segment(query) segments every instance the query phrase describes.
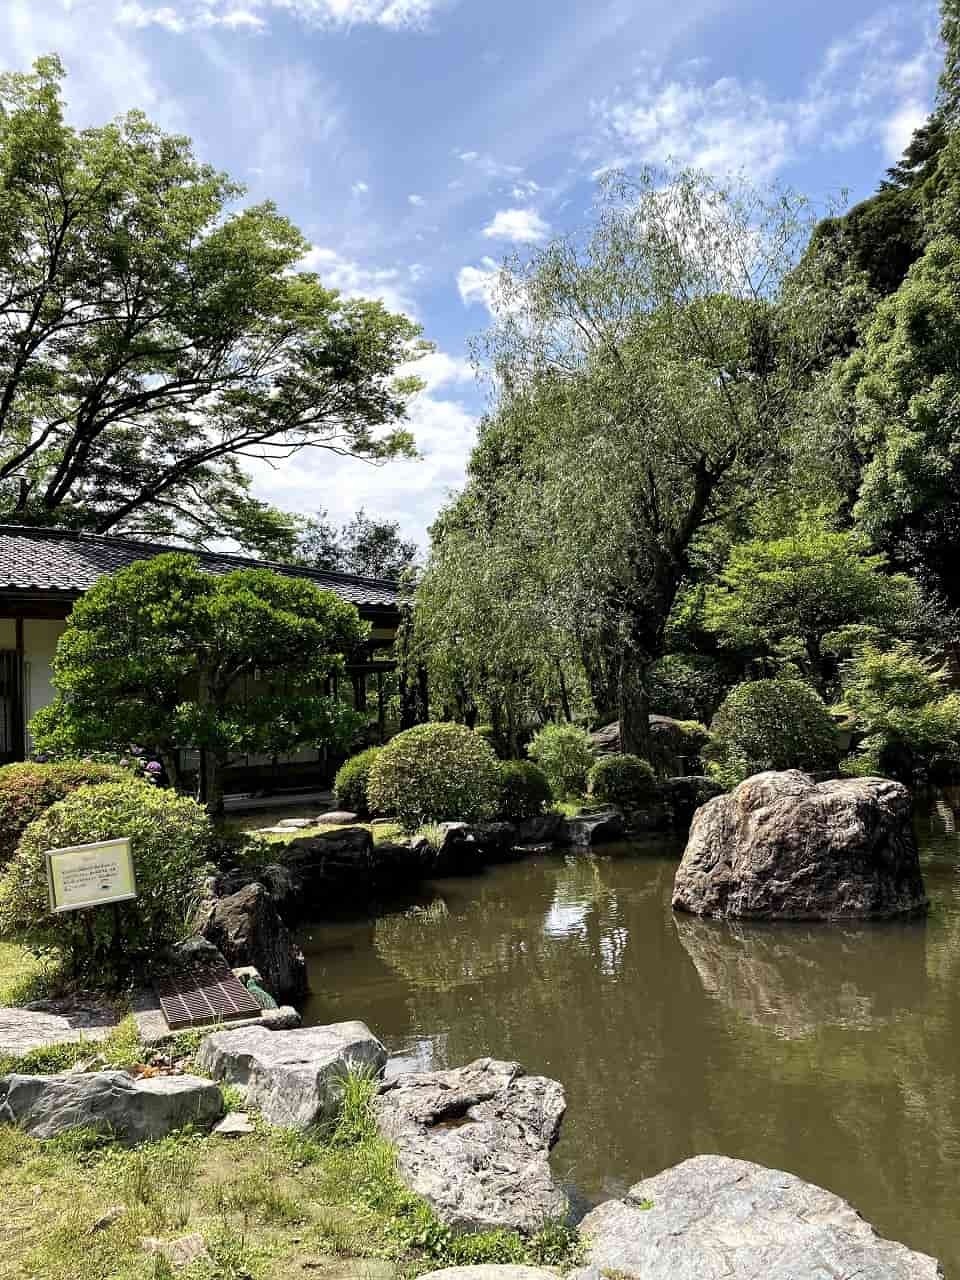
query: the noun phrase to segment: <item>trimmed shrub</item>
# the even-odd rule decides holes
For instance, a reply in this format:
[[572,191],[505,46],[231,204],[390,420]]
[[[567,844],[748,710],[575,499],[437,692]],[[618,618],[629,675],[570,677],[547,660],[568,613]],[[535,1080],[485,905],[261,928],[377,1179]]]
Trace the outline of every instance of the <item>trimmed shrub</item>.
[[334,787],[337,804],[340,808],[362,815],[368,815],[370,811],[368,799],[368,786],[370,771],[382,748],[374,746],[367,749],[348,759],[336,774]]
[[395,817],[406,830],[415,831],[421,826],[446,820],[482,821],[491,818],[496,811],[499,787],[499,763],[491,747],[472,731],[461,725],[450,723],[431,723],[418,726],[399,734],[381,749],[369,772],[368,797],[371,811]]
[[[39,949],[52,946],[60,949],[76,974],[106,986],[141,968],[154,953],[183,935],[206,870],[214,832],[205,810],[192,800],[132,779],[81,788],[56,804],[27,828],[15,855],[0,878],[0,933],[7,933]],[[120,936],[116,939],[114,907],[52,915],[49,906],[45,860],[46,850],[120,837],[131,838],[138,896],[136,901],[117,905]]]
[[520,822],[540,816],[553,798],[550,784],[544,772],[536,765],[528,761],[509,760],[501,763],[499,773],[500,787],[498,817],[503,821]]
[[709,773],[726,787],[732,787],[753,774],[767,770],[799,769],[809,771],[829,770],[836,767],[839,755],[836,727],[823,701],[811,687],[796,679],[767,679],[738,685],[728,695],[711,725],[711,741],[704,753],[709,761]]
[[708,655],[686,654],[667,654],[655,663],[651,672],[650,699],[654,712],[680,720],[708,721],[716,712],[731,681],[720,661]]
[[595,760],[591,739],[583,729],[571,724],[550,723],[539,730],[527,748],[527,753],[540,767],[548,779],[555,798],[561,801],[570,795],[581,795],[585,792],[588,774]]
[[14,854],[24,831],[52,805],[80,787],[127,780],[132,775],[121,766],[81,760],[70,760],[56,763],[18,763],[0,767],[0,869],[4,866]]
[[624,808],[636,808],[653,798],[657,791],[656,777],[650,764],[638,756],[627,754],[617,754],[601,758],[592,767],[588,776],[588,791],[592,799]]

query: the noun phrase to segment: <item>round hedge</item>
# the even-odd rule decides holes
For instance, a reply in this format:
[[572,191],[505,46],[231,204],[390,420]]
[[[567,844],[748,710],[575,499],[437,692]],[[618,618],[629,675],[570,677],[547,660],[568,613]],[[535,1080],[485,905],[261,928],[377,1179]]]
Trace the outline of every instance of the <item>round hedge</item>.
[[582,795],[586,788],[588,775],[595,759],[590,737],[583,729],[571,724],[559,724],[551,723],[544,726],[534,737],[527,748],[527,753],[540,767],[548,778],[555,798],[561,800],[571,795]]
[[13,857],[25,829],[52,805],[80,787],[127,780],[132,775],[121,766],[80,760],[51,763],[18,763],[0,767],[0,869]]
[[636,808],[652,798],[656,793],[657,787],[655,774],[650,764],[638,756],[627,754],[615,754],[600,759],[593,765],[588,778],[589,795],[596,800],[623,808]]
[[431,723],[418,726],[397,735],[381,750],[370,771],[367,793],[371,810],[397,819],[405,829],[413,831],[423,825],[448,820],[480,821],[491,818],[496,811],[499,788],[499,763],[491,747],[472,731],[461,725],[450,723]]
[[[153,954],[183,935],[202,882],[215,833],[205,810],[193,800],[133,779],[82,787],[51,807],[26,829],[16,853],[0,879],[0,931],[38,947],[53,946],[61,950],[76,974],[108,986],[141,968]],[[114,907],[52,915],[49,907],[45,859],[46,850],[121,837],[130,837],[138,892],[137,900],[119,905],[120,941],[116,945]]]
[[553,797],[550,783],[543,771],[530,761],[509,760],[502,763],[499,770],[499,793],[498,816],[502,821],[521,822],[540,816]]
[[370,771],[382,748],[374,746],[367,749],[348,759],[336,774],[334,785],[337,807],[362,815],[369,815],[368,786]]
[[809,771],[829,770],[836,767],[839,755],[836,727],[823,701],[812,687],[797,679],[765,679],[736,686],[727,696],[711,724],[711,740],[704,754],[708,759],[710,774],[725,786],[732,787],[751,775],[767,770],[799,769]]

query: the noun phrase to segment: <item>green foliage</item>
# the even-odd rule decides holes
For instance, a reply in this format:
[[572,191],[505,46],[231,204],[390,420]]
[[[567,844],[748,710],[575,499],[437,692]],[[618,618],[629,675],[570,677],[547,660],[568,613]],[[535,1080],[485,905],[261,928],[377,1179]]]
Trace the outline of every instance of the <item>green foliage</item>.
[[728,694],[711,725],[711,741],[705,753],[710,759],[710,774],[725,786],[731,787],[753,774],[767,770],[796,769],[818,771],[834,768],[838,760],[837,732],[828,710],[815,690],[795,678],[766,679],[739,685]]
[[654,797],[657,791],[656,777],[650,763],[630,754],[615,754],[598,759],[591,769],[588,778],[588,791],[592,799],[625,808],[637,808]]
[[[136,971],[157,951],[183,935],[189,915],[196,902],[213,839],[211,821],[197,802],[134,780],[80,788],[50,808],[26,830],[15,855],[0,879],[0,932],[21,938],[36,948],[57,947],[67,959],[76,974],[102,985]],[[118,905],[119,936],[112,907],[53,915],[49,908],[45,855],[47,850],[121,837],[131,838],[138,894],[136,902]]]
[[339,807],[362,816],[369,814],[368,787],[370,771],[381,750],[379,747],[370,747],[347,760],[337,772],[334,784],[335,797]]
[[718,635],[721,643],[748,656],[792,663],[822,688],[828,687],[836,672],[835,654],[858,639],[893,632],[916,611],[915,588],[904,575],[888,576],[882,556],[870,555],[864,536],[848,531],[837,532],[823,528],[817,520],[803,520],[789,537],[744,542],[734,546],[717,583],[706,591],[703,626]]
[[417,326],[375,302],[345,298],[299,266],[310,244],[270,202],[241,208],[242,187],[195,158],[189,139],[163,133],[136,110],[109,124],[79,131],[68,125],[61,93],[64,70],[55,56],[38,60],[32,73],[0,76],[0,406],[0,503],[17,521],[157,535],[185,533],[199,541],[228,534],[258,548],[292,536],[284,517],[252,498],[240,460],[250,452],[283,457],[305,445],[374,459],[413,454],[413,440],[401,424],[416,381],[396,376],[419,348]]
[[295,562],[326,570],[385,579],[398,579],[416,560],[418,549],[416,542],[402,539],[398,522],[372,519],[361,509],[339,532],[329,522],[324,511],[301,520],[296,548],[291,557]]
[[396,817],[406,830],[413,831],[423,824],[452,819],[474,821],[490,818],[496,810],[499,780],[498,760],[489,745],[465,726],[451,723],[432,723],[414,727],[396,736],[382,750],[371,768],[368,786],[369,803],[373,811]]
[[587,778],[595,758],[590,736],[583,729],[571,724],[549,723],[539,730],[527,748],[528,754],[540,767],[547,778],[555,798],[561,800],[571,795],[580,795],[586,790]]
[[360,724],[355,712],[319,690],[327,678],[344,670],[346,657],[358,650],[368,632],[354,607],[307,581],[263,570],[238,570],[221,576],[204,572],[192,556],[169,552],[101,578],[74,607],[52,664],[58,699],[34,718],[31,729],[40,749],[122,748],[132,740],[156,747],[171,779],[177,783],[178,751],[191,748],[202,752],[202,795],[213,812],[222,805],[222,775],[232,752],[280,754],[304,746],[341,746]]
[[52,805],[78,787],[125,780],[131,776],[123,767],[80,760],[71,760],[54,763],[16,763],[0,768],[0,869],[12,857],[23,833],[29,825]]
[[845,773],[890,775],[909,782],[929,771],[934,761],[960,761],[960,695],[948,687],[946,670],[903,643],[885,653],[868,644],[846,668],[841,710],[851,718],[855,732],[863,735],[856,754],[843,763]]
[[650,702],[653,713],[678,719],[708,722],[719,706],[731,682],[730,677],[719,660],[709,655],[682,653],[665,654],[651,669],[650,690]]
[[497,816],[504,821],[520,822],[540,816],[553,798],[551,786],[545,772],[530,761],[511,760],[502,762],[499,767],[499,796]]

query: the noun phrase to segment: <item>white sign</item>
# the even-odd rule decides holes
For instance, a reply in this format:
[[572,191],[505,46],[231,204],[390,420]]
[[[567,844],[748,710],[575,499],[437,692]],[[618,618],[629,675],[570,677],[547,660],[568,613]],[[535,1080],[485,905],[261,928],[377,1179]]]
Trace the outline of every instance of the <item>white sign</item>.
[[130,838],[107,841],[47,851],[46,858],[51,910],[56,913],[78,910],[106,904],[134,900],[137,895]]

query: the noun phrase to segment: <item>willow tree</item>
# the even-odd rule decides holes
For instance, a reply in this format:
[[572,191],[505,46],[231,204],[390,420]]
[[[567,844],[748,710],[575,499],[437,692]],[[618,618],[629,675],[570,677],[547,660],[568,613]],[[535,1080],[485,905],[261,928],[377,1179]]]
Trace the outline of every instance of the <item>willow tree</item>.
[[761,193],[740,183],[725,186],[691,171],[671,178],[652,172],[611,186],[587,235],[559,239],[502,274],[498,319],[485,345],[500,394],[499,416],[518,412],[524,426],[495,486],[470,481],[478,501],[486,504],[490,540],[522,549],[531,576],[547,594],[557,630],[576,640],[584,657],[599,652],[611,674],[624,748],[642,754],[648,746],[651,668],[663,651],[666,622],[689,569],[690,547],[704,528],[745,508],[785,480],[798,396],[817,345],[807,323],[803,288],[797,285],[781,298],[781,283],[796,268],[810,229],[805,202],[784,192]]

